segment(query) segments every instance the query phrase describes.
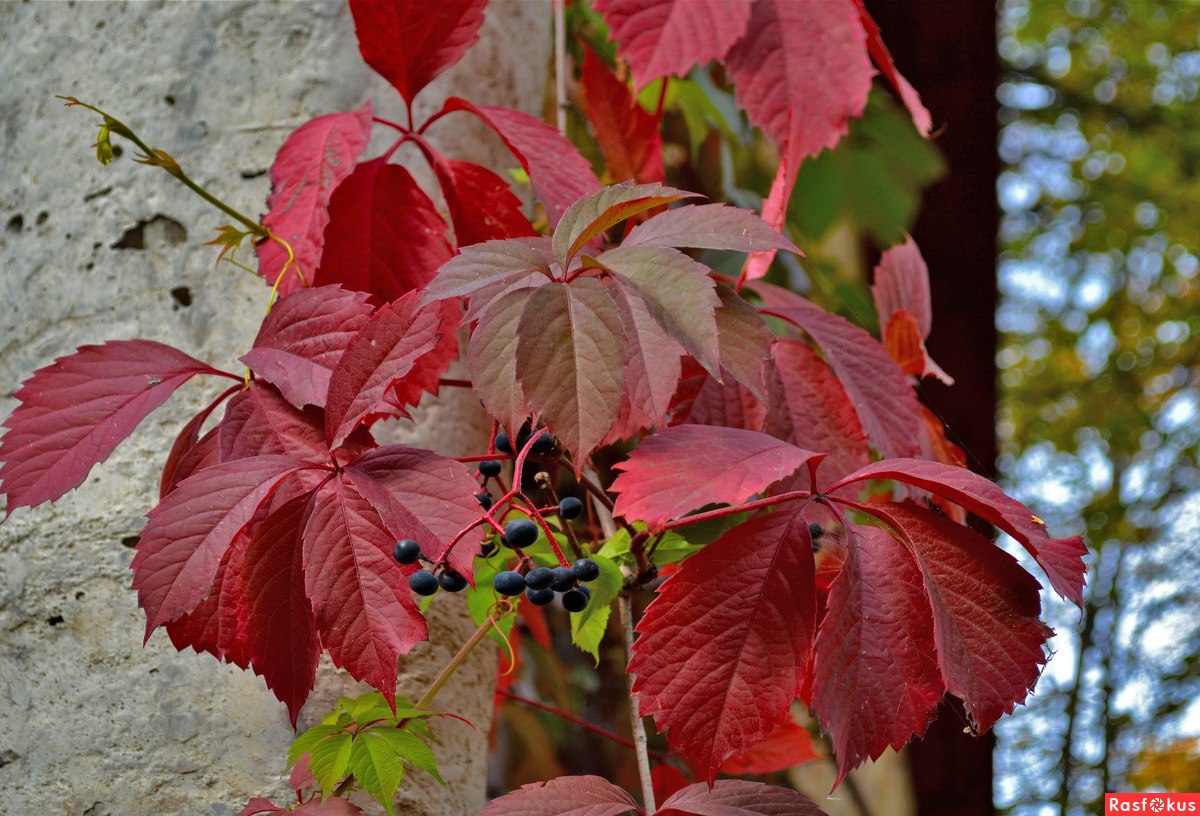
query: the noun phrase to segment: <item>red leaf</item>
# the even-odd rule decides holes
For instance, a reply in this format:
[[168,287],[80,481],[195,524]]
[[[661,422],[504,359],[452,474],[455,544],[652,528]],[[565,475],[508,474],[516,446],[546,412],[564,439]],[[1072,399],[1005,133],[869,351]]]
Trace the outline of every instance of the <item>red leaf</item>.
[[303,566],[306,594],[311,602],[322,641],[335,664],[381,692],[394,705],[398,658],[428,637],[425,621],[417,608],[407,584],[405,568],[393,561],[390,553],[395,540],[371,503],[363,497],[347,474],[338,474],[313,494],[303,535]]
[[[268,212],[262,223],[276,235],[289,243],[295,256],[295,268],[289,270],[279,285],[279,292],[285,295],[311,283],[321,258],[329,216],[330,197],[341,181],[351,174],[369,140],[373,107],[368,103],[354,113],[327,114],[311,120],[294,131],[279,150],[270,172],[272,193],[267,202]],[[269,283],[275,284],[288,260],[287,250],[278,242],[267,237],[258,242],[259,272]]]
[[148,340],[129,340],[82,347],[37,371],[13,394],[20,404],[3,424],[7,431],[0,441],[0,489],[7,497],[7,516],[19,507],[31,507],[59,498],[83,482],[93,467],[104,461],[147,415],[164,403],[179,386],[196,374],[220,372],[172,347]]
[[[433,558],[461,530],[478,519],[481,511],[475,494],[479,489],[470,469],[462,464],[429,451],[400,445],[389,445],[369,450],[347,466],[346,472],[356,489],[375,509],[392,537],[392,543],[401,538],[416,539],[426,554]],[[449,556],[449,565],[470,581],[472,575],[472,563],[485,533],[481,527],[463,537]]]
[[882,39],[880,29],[866,10],[863,0],[853,0],[859,12],[861,22],[867,37],[867,47],[872,59],[881,72],[894,87],[913,120],[914,125],[923,136],[929,137],[932,130],[932,120],[930,114],[921,101],[919,95],[909,82],[897,71],[889,51]]
[[847,131],[849,118],[861,115],[867,99],[873,72],[868,58],[864,32],[856,10],[850,3],[825,0],[755,0],[745,36],[730,48],[726,61],[739,105],[786,157],[792,173],[803,159],[835,145]]
[[624,182],[602,188],[578,199],[569,206],[556,226],[552,241],[555,256],[564,269],[580,250],[611,227],[637,214],[678,200],[697,195],[658,184],[635,184]]
[[837,479],[870,462],[870,455],[862,425],[842,385],[823,361],[802,342],[781,338],[772,349],[773,363],[768,381],[770,396],[765,429],[767,433],[806,449],[829,454],[822,467],[829,479]]
[[339,446],[364,418],[378,410],[395,384],[402,381],[425,355],[429,354],[450,330],[444,329],[445,313],[436,307],[417,308],[417,293],[412,293],[379,309],[352,340],[331,374],[325,421],[326,436],[333,448]]
[[203,469],[182,482],[151,511],[131,566],[134,572],[133,587],[138,593],[139,605],[147,614],[146,639],[155,628],[192,610],[208,595],[226,550],[281,481],[305,465],[301,462],[284,456],[261,456],[221,463]]
[[719,283],[715,289],[722,305],[715,313],[720,350],[721,367],[738,382],[746,386],[756,397],[765,398],[765,386],[764,370],[775,338],[756,308],[740,297],[733,288]]
[[365,812],[360,808],[346,799],[339,797],[331,797],[327,800],[322,801],[320,797],[315,797],[289,812],[298,816],[359,816]]
[[[653,529],[696,508],[715,503],[737,504],[793,473],[806,464],[814,468],[821,456],[764,434],[740,429],[695,425],[678,425],[644,438],[625,461],[614,466],[622,471],[611,487],[617,494],[615,513],[631,521],[643,521]],[[703,474],[703,478],[685,478],[683,474]]]
[[809,731],[794,721],[788,718],[772,734],[746,751],[731,757],[722,764],[720,773],[736,775],[757,775],[785,770],[822,758],[814,749]]
[[918,376],[932,375],[951,386],[954,381],[929,357],[923,341],[930,335],[932,324],[932,310],[927,266],[914,240],[909,236],[904,243],[893,247],[884,252],[875,271],[875,281],[872,287],[885,347],[906,372]]
[[601,254],[596,260],[638,295],[659,325],[710,371],[717,371],[720,357],[717,330],[716,311],[723,303],[715,290],[715,283],[708,273],[708,268],[679,251],[668,247],[645,246],[641,247],[617,247]]
[[695,814],[699,816],[826,816],[818,806],[793,790],[745,780],[718,780],[710,787],[703,783],[692,785],[680,791],[661,805],[655,816],[673,816],[677,814]]
[[570,204],[600,186],[588,162],[569,141],[554,128],[535,116],[519,111],[493,106],[477,106],[459,97],[451,97],[444,105],[443,112],[462,110],[474,113],[498,134],[528,174],[534,195],[544,205],[550,225],[555,224]]
[[504,427],[515,433],[522,425],[530,412],[517,376],[518,327],[522,312],[534,288],[515,289],[497,299],[479,321],[472,334],[468,348],[468,366],[473,386],[488,412]]
[[[762,220],[773,230],[782,232],[786,223],[787,207],[794,185],[799,164],[798,160],[784,153],[780,158],[779,164],[767,197],[762,204]],[[742,280],[756,280],[766,275],[777,253],[775,248],[755,251],[749,256],[743,268]]]
[[517,328],[517,375],[529,405],[572,454],[580,468],[618,419],[624,379],[620,347],[622,328],[617,308],[606,287],[593,278],[581,277],[568,284],[550,284],[534,290],[524,307]]
[[279,300],[264,319],[252,349],[240,358],[252,371],[277,387],[287,400],[298,407],[310,404],[323,407],[326,401],[330,372],[354,336],[366,323],[372,311],[365,293],[347,291],[335,286],[302,289]]
[[528,784],[490,803],[478,816],[623,816],[630,813],[642,814],[641,809],[627,792],[598,776],[569,776]]
[[610,433],[610,439],[625,439],[646,428],[660,424],[669,409],[682,369],[680,358],[685,350],[654,319],[644,301],[617,279],[610,289],[622,322],[625,341],[622,345],[622,362],[625,372],[625,387],[619,420]]
[[687,205],[667,210],[634,227],[622,243],[623,247],[654,245],[659,246],[705,248],[752,252],[776,249],[783,249],[802,256],[802,252],[757,214],[751,211],[720,204]]
[[311,606],[305,592],[301,537],[310,495],[304,494],[291,499],[273,511],[257,526],[246,548],[242,580],[242,594],[244,598],[248,649],[253,670],[263,677],[275,696],[287,705],[292,726],[296,725],[297,717],[314,684],[321,647]]
[[763,432],[767,407],[745,386],[735,381],[729,373],[724,371],[724,382],[719,381],[701,369],[697,363],[689,358],[685,378],[675,396],[671,409],[670,425],[691,424],[717,426]]
[[460,248],[492,240],[537,235],[523,211],[525,207],[510,188],[507,182],[486,168],[470,162],[447,159],[433,151],[427,151],[441,186],[454,229],[455,244]]
[[160,499],[176,488],[178,484],[200,470],[220,461],[220,449],[218,436],[219,426],[211,429],[198,439],[196,443],[181,456],[171,475],[171,480],[165,487],[165,491],[160,493]]
[[424,87],[446,68],[457,63],[478,39],[487,0],[440,0],[434,5],[422,0],[351,0],[350,4],[360,51],[365,62],[392,84],[409,104]]
[[253,797],[242,810],[238,812],[237,816],[257,816],[257,814],[286,812],[286,808],[282,808],[275,805],[267,799],[260,797]]
[[286,401],[274,387],[255,381],[230,400],[218,432],[221,461],[264,455],[280,455],[311,462],[325,462],[329,460],[329,449],[324,439],[322,418],[319,409],[312,408],[302,412]]
[[379,301],[392,301],[413,290],[423,288],[433,277],[439,266],[451,257],[452,250],[446,235],[446,224],[433,203],[404,167],[387,163],[384,156],[359,165],[334,193],[329,209],[329,223],[325,231],[326,248],[314,280],[317,285],[340,284],[348,289],[370,293]]
[[177,436],[167,457],[160,480],[160,499],[190,472],[177,478],[181,463],[199,442],[199,432],[213,411],[230,396],[239,390],[241,386],[235,385],[220,395],[211,403],[186,423]]
[[666,731],[670,744],[696,763],[697,773],[711,782],[725,760],[765,739],[784,718],[801,689],[810,657],[815,624],[814,564],[807,521],[797,512],[775,512],[736,526],[683,563],[682,568],[667,580],[637,626],[639,633],[629,665],[644,714],[652,714],[660,731]]
[[[817,639],[811,710],[832,738],[839,769],[835,788],[850,770],[869,758],[877,759],[888,746],[897,750],[916,736],[924,735],[944,694],[934,647],[933,623],[920,572],[910,551],[881,528],[860,527],[851,529],[845,565],[833,584]],[[977,578],[962,586],[973,595]]]
[[1088,551],[1082,537],[1051,539],[1042,520],[1037,517],[1022,503],[1009,497],[994,483],[964,468],[919,459],[894,459],[876,462],[860,469],[831,485],[826,492],[832,492],[851,484],[871,479],[893,479],[931,492],[957,504],[1007,533],[1022,544],[1044,570],[1057,593],[1081,607],[1085,568],[1082,558]]
[[664,801],[677,792],[690,784],[689,778],[676,766],[666,761],[653,766],[651,770],[651,780],[656,801]]
[[453,302],[443,302],[430,309],[442,315],[441,340],[428,352],[418,357],[410,373],[394,384],[387,404],[392,415],[405,415],[407,408],[417,405],[425,393],[438,396],[441,378],[459,357],[459,348],[456,330],[462,319],[462,306]]
[[801,298],[795,298],[791,305],[769,307],[764,311],[793,323],[809,335],[821,349],[852,402],[864,429],[875,448],[886,457],[911,456],[919,450],[921,419],[919,405],[903,373],[878,342],[865,331],[843,319]]
[[630,65],[638,89],[655,78],[671,74],[686,76],[693,66],[722,58],[745,31],[750,17],[751,0],[598,0],[596,7],[604,16],[620,54]]
[[242,531],[232,541],[219,565],[209,594],[191,611],[165,624],[165,629],[173,645],[180,651],[190,647],[198,653],[208,653],[218,659],[245,669],[249,664],[242,598],[242,576],[245,552],[248,538]]
[[1038,678],[1047,659],[1042,645],[1054,633],[1040,621],[1039,583],[1011,557],[975,531],[918,505],[889,503],[871,506],[871,511],[900,531],[913,550],[924,579],[925,591],[933,611],[933,627],[938,665],[948,691],[963,700],[976,730],[983,732],[1025,700]]
[[486,287],[521,279],[531,273],[537,273],[547,280],[551,279],[551,265],[554,261],[549,238],[531,237],[491,241],[463,248],[460,253],[441,266],[435,278],[422,292],[421,303],[426,304],[442,299],[473,295]]
[[585,112],[604,156],[609,179],[615,181],[633,180],[641,182],[663,182],[662,141],[658,131],[661,117],[645,112],[631,93],[626,83],[618,79],[603,61],[589,48],[586,52],[582,73],[582,88]]

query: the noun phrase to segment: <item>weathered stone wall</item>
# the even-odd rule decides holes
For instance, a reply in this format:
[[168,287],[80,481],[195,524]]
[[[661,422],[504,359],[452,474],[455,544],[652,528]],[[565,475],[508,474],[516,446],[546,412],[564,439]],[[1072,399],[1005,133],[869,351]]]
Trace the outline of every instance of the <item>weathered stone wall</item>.
[[[200,182],[247,213],[259,212],[268,190],[264,173],[288,131],[316,114],[352,108],[373,97],[382,115],[398,114],[397,97],[361,63],[348,13],[341,2],[11,3],[0,4],[0,416],[12,411],[15,386],[35,369],[85,343],[139,336],[167,342],[218,366],[232,366],[251,340],[268,298],[263,282],[227,264],[214,267],[215,249],[201,246],[226,219],[161,172],[131,163],[132,150],[102,168],[87,148],[95,137],[94,115],[63,107],[54,94],[74,95],[111,111],[177,158]],[[51,506],[19,511],[0,526],[0,809],[11,816],[53,813],[123,816],[234,813],[250,795],[283,794],[283,759],[292,735],[284,711],[257,677],[192,653],[177,654],[161,632],[142,648],[143,618],[129,589],[131,546],[156,495],[157,473],[177,428],[221,386],[190,382],[77,491]],[[540,111],[549,59],[549,1],[493,0],[482,43],[424,94],[417,111],[434,107],[449,93]],[[469,814],[483,801],[483,766],[494,655],[483,649],[438,700],[480,726],[437,723],[447,792],[421,782],[404,813]],[[462,390],[427,414],[412,437],[446,453],[468,449],[486,429],[473,396]],[[402,683],[416,694],[473,628],[452,598],[433,606],[435,642],[421,646],[402,666]],[[442,141],[455,154],[501,167],[513,164],[498,142],[457,115],[443,122]],[[311,722],[349,684],[326,666],[304,719]]]

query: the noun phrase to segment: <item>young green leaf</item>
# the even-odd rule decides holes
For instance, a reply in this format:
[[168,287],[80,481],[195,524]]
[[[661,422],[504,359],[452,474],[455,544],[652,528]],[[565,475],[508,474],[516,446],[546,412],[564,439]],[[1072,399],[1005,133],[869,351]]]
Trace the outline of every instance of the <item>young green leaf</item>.
[[583,651],[592,656],[598,666],[599,662],[598,649],[606,631],[611,611],[611,603],[619,595],[623,585],[624,577],[619,567],[609,558],[597,554],[590,557],[599,565],[601,571],[599,579],[589,585],[592,592],[592,598],[582,612],[571,613],[570,617],[572,642]]

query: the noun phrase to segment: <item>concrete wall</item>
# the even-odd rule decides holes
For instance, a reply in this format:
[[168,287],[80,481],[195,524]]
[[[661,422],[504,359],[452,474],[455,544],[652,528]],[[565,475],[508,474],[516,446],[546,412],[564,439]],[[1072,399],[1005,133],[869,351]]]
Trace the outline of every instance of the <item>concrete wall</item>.
[[[383,115],[399,112],[398,98],[360,62],[348,13],[340,2],[42,3],[0,4],[0,416],[11,412],[15,387],[36,368],[84,343],[141,336],[170,343],[213,364],[229,367],[249,345],[267,303],[267,287],[230,265],[214,266],[215,248],[201,246],[226,219],[161,172],[131,163],[132,149],[106,168],[90,152],[96,116],[60,105],[54,94],[74,95],[107,109],[178,159],[200,182],[247,213],[260,212],[269,187],[264,173],[288,131],[316,114],[355,107],[373,97]],[[161,632],[142,648],[143,618],[129,589],[131,548],[156,495],[157,472],[180,424],[221,386],[190,382],[77,491],[51,506],[19,511],[0,527],[0,809],[13,816],[62,813],[107,816],[234,813],[252,795],[284,794],[284,754],[292,736],[284,711],[259,678],[192,653],[177,654]],[[433,108],[449,93],[539,111],[549,62],[549,0],[493,0],[483,38],[465,61],[427,90],[417,110]],[[403,813],[464,814],[483,803],[483,768],[494,654],[484,648],[438,701],[473,720],[481,731],[439,723],[439,755],[452,790],[440,793],[414,773],[404,788],[416,796]],[[433,609],[435,639],[402,664],[402,683],[415,696],[473,628],[453,598],[439,598]],[[449,404],[432,409],[410,437],[448,453],[470,448],[486,428],[475,399],[461,390]],[[454,154],[502,167],[513,163],[496,140],[454,116],[438,131]],[[303,721],[318,717],[349,684],[326,665]]]

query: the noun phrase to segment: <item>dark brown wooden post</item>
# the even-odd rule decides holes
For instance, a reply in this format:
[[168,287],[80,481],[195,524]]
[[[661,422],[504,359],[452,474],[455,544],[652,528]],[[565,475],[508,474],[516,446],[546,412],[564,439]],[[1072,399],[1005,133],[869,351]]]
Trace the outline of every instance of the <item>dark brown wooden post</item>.
[[[881,29],[898,68],[918,90],[932,114],[935,129],[943,130],[936,140],[950,165],[948,175],[928,192],[913,233],[930,267],[934,330],[928,345],[932,355],[957,381],[952,389],[930,382],[924,387],[927,400],[949,425],[954,440],[968,451],[971,468],[992,475],[996,452],[994,417],[997,402],[994,317],[997,301],[995,266],[998,218],[995,187],[998,172],[996,88],[999,74],[996,40],[995,3],[988,0],[867,0],[867,6]],[[962,732],[966,722],[960,707],[945,707],[925,738],[913,744],[909,755],[919,816],[992,816],[992,735],[977,739]]]

